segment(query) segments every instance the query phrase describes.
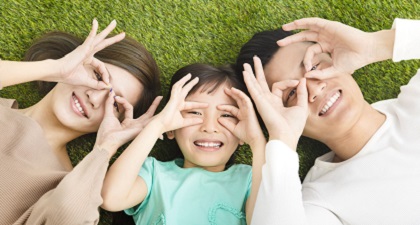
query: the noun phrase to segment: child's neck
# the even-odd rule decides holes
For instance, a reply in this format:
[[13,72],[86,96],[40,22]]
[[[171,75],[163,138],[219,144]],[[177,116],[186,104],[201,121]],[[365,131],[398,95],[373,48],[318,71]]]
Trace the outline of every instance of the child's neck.
[[221,172],[225,170],[226,166],[226,165],[207,166],[205,166],[197,165],[189,161],[184,159],[183,169],[184,168],[197,168],[195,167],[201,168],[210,172]]

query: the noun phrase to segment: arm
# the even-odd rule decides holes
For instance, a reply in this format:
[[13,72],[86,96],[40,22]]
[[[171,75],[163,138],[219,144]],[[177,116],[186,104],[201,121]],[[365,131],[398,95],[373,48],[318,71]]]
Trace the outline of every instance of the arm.
[[108,150],[95,147],[74,169],[63,178],[56,188],[43,195],[27,212],[29,215],[22,216],[19,220],[22,220],[22,224],[40,224],[51,225],[60,224],[64,225],[83,224],[97,224],[99,221],[99,214],[98,207],[102,204],[102,199],[100,195],[102,184],[108,165]]
[[[109,75],[105,67],[104,63],[93,57],[94,54],[108,46],[123,39],[126,34],[123,33],[107,39],[104,38],[115,28],[116,22],[114,21],[105,29],[101,33],[96,34],[98,27],[98,22],[94,19],[92,29],[89,35],[86,39],[84,43],[62,58],[57,60],[48,59],[48,60],[29,62],[0,61],[0,85],[3,87],[38,80],[57,82],[61,82],[76,85],[82,85],[98,89],[107,88],[109,83]],[[104,81],[99,82],[91,76],[88,69],[93,67],[99,73],[100,73]]]
[[[274,84],[271,92],[267,84],[261,62],[258,57],[254,57],[254,61],[256,78],[250,65],[244,64],[244,79],[248,89],[267,128],[270,140],[266,146],[265,157],[265,163],[262,168],[262,176],[251,224],[305,224],[309,222],[316,224],[339,224],[337,218],[329,211],[319,207],[314,207],[316,211],[313,215],[314,209],[305,208],[302,197],[300,180],[298,173],[299,166],[298,157],[296,153],[296,148],[298,140],[303,131],[308,113],[308,95],[306,87],[306,81],[304,78],[299,81],[283,81]],[[284,107],[282,99],[282,91],[290,87],[296,87],[297,91],[297,104],[288,108]]]
[[69,173],[65,176],[55,189],[51,190],[41,197],[39,201],[27,213],[30,215],[22,216],[26,224],[45,224],[49,225],[58,224],[97,224],[99,220],[99,216],[98,207],[102,204],[101,191],[109,160],[116,151],[118,147],[130,140],[141,131],[144,125],[149,121],[158,105],[161,98],[157,98],[147,112],[138,119],[133,119],[132,116],[133,107],[124,98],[115,98],[125,109],[125,118],[121,124],[113,113],[114,92],[110,92],[109,96],[106,102],[105,115],[100,127],[94,149]]
[[219,118],[219,122],[237,137],[249,145],[251,149],[253,157],[252,162],[252,182],[250,195],[246,203],[246,215],[247,223],[250,224],[259,187],[261,180],[261,172],[264,161],[264,149],[266,142],[264,135],[259,125],[258,120],[251,101],[248,96],[238,89],[232,88],[224,91],[237,102],[239,109],[233,106],[225,105],[217,106],[221,110],[225,110],[236,116],[239,121],[237,124],[223,118]]
[[416,20],[400,19],[396,18],[394,21],[392,29],[395,29],[395,38],[392,58],[394,62],[398,62],[402,60],[416,59],[420,59],[420,45],[418,41],[420,38],[420,20]]
[[177,129],[182,127],[202,123],[202,119],[196,118],[182,118],[181,111],[193,108],[201,108],[206,107],[206,104],[193,102],[186,102],[185,98],[193,86],[198,82],[198,78],[194,79],[184,86],[184,85],[191,77],[191,75],[187,75],[175,84],[172,89],[171,98],[163,110],[153,118],[143,130],[133,141],[111,167],[105,178],[102,194],[104,201],[102,208],[112,211],[119,211],[136,205],[143,201],[146,196],[148,190],[146,184],[138,174],[146,158],[150,152],[156,141],[160,136],[164,132]]

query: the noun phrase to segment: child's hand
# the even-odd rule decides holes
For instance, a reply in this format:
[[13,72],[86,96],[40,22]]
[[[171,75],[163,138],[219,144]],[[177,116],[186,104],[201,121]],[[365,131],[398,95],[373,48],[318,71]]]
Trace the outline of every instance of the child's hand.
[[[145,126],[150,122],[163,96],[156,97],[152,104],[149,108],[147,112],[138,118],[133,120],[133,107],[126,99],[114,95],[116,94],[112,91],[106,101],[105,114],[102,122],[98,131],[95,145],[107,150],[110,154],[110,157],[115,154],[118,148],[124,144],[131,140],[140,133]],[[124,119],[121,123],[114,113],[114,99],[119,104],[123,106],[125,110],[124,115]]]
[[253,146],[258,143],[256,142],[265,143],[265,138],[260,126],[255,112],[251,101],[247,95],[238,89],[233,88],[231,89],[225,89],[225,93],[231,97],[237,102],[238,108],[230,105],[221,105],[217,106],[218,109],[229,112],[236,117],[239,121],[237,124],[225,118],[219,118],[218,120],[220,124],[221,124],[238,138],[251,146],[251,149],[254,150]]
[[191,79],[191,74],[188,74],[180,80],[173,85],[171,92],[171,96],[169,101],[162,111],[155,118],[161,123],[162,127],[162,133],[173,130],[188,126],[199,124],[204,121],[200,118],[184,118],[181,113],[181,112],[185,110],[205,108],[209,105],[207,103],[189,102],[185,100],[189,92],[198,82],[198,76],[192,80],[187,84],[185,83]]
[[[94,57],[94,54],[110,45],[120,41],[125,38],[125,33],[122,33],[113,37],[105,39],[106,37],[116,26],[115,20],[110,23],[102,32],[97,35],[98,23],[95,18],[93,22],[92,29],[90,33],[84,42],[84,43],[62,58],[56,61],[59,72],[60,71],[57,77],[49,77],[44,79],[48,81],[61,82],[76,85],[82,85],[97,89],[103,89],[109,87],[109,75],[104,63]],[[101,76],[100,80],[95,76]],[[94,70],[97,74],[93,73]]]
[[[265,124],[268,130],[270,140],[275,139],[281,140],[287,144],[293,149],[296,149],[297,143],[301,134],[302,134],[308,115],[308,95],[305,78],[301,79],[300,82],[291,83],[287,81],[280,82],[274,84],[272,92],[270,92],[264,73],[260,59],[258,57],[254,57],[254,65],[256,73],[256,78],[254,75],[251,67],[248,63],[244,65],[244,79],[248,89]],[[297,105],[290,107],[285,107],[282,98],[283,90],[297,84]]]

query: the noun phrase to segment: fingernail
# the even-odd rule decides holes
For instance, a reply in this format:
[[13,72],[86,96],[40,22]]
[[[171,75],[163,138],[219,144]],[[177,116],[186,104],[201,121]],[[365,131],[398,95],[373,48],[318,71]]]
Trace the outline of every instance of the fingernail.
[[110,89],[110,92],[114,91],[113,90],[112,86]]
[[112,23],[116,23],[116,20],[115,19],[110,22]]

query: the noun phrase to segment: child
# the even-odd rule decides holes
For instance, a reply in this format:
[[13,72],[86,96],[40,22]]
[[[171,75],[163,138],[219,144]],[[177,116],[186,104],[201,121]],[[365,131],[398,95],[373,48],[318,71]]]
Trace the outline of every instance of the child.
[[[133,216],[136,224],[245,224],[250,222],[260,180],[261,167],[264,162],[264,148],[266,141],[257,120],[251,101],[240,89],[245,89],[230,67],[215,67],[203,64],[193,64],[178,70],[172,78],[169,102],[161,112],[154,117],[111,167],[106,176],[102,193],[104,202],[102,206],[105,210],[116,211],[124,209],[126,213]],[[161,162],[151,157],[147,157],[159,136],[165,132],[170,139],[175,138],[184,158],[166,162]],[[251,176],[251,167],[247,165],[227,165],[238,146],[244,142],[249,143],[253,153],[253,176]]]

